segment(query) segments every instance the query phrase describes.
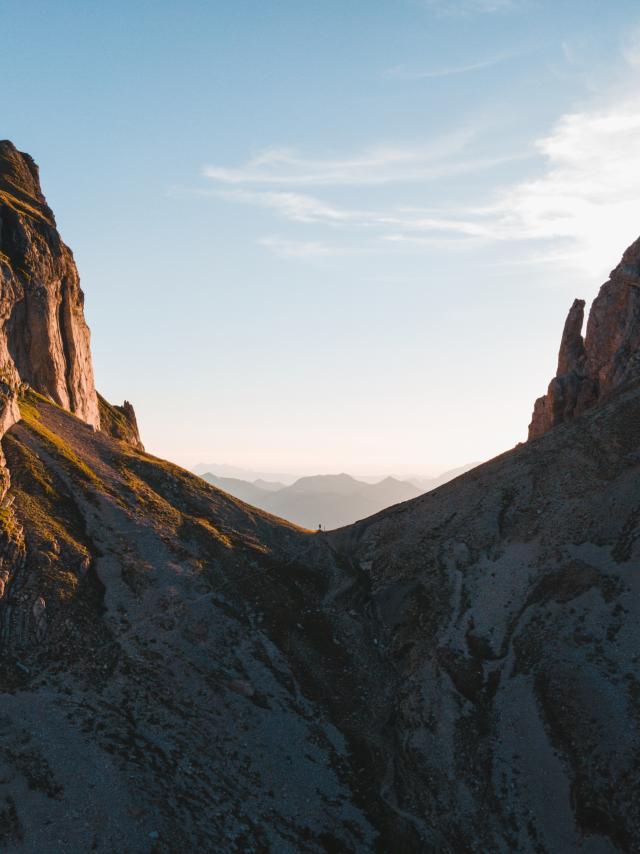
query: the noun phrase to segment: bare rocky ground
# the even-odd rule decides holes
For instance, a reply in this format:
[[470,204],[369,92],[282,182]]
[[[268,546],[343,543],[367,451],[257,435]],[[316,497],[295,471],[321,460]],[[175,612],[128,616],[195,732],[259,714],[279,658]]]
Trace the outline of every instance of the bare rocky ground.
[[180,469],[99,432],[32,392],[21,400],[22,419],[2,440],[13,484],[2,514],[9,577],[3,600],[0,714],[0,847],[9,852],[199,852],[636,851],[639,836],[640,678],[639,658],[640,387],[631,387],[596,409],[426,495],[330,535],[303,531],[243,504]]
[[640,391],[637,387],[621,392],[608,403],[422,497],[337,533],[334,548],[353,557],[367,581],[372,631],[385,658],[397,668],[394,696],[380,738],[389,745],[388,757],[377,772],[394,803],[413,817],[423,834],[418,851],[436,830],[435,849],[451,851],[638,851],[640,835],[640,801],[636,785],[640,762],[640,568]]

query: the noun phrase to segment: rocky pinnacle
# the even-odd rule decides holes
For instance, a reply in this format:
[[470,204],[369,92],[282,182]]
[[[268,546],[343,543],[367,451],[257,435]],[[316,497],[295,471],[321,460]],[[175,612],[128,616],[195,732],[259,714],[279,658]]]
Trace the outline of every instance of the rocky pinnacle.
[[640,378],[640,238],[627,249],[620,263],[612,272],[609,279],[601,288],[592,305],[584,338],[582,332],[585,302],[575,299],[565,323],[559,354],[557,374],[551,381],[546,395],[536,400],[529,430],[529,439],[535,439],[557,425],[575,417],[607,397],[615,390]]

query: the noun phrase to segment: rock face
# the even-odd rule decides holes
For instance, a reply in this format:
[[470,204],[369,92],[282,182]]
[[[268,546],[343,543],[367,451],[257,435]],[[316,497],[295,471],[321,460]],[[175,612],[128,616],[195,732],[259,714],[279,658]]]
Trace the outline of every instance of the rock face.
[[529,439],[535,439],[557,425],[571,419],[608,396],[611,392],[640,377],[640,239],[627,249],[618,267],[612,271],[610,279],[603,285],[591,308],[585,338],[582,333],[585,302],[581,300],[575,301],[567,317],[561,343],[556,377],[551,381],[546,395],[536,401],[529,431]]
[[0,374],[9,388],[15,390],[20,383],[26,383],[97,429],[101,425],[94,381],[89,342],[90,337],[83,310],[83,294],[72,253],[62,241],[57,230],[54,216],[41,191],[37,166],[29,155],[19,152],[10,141],[0,141]]

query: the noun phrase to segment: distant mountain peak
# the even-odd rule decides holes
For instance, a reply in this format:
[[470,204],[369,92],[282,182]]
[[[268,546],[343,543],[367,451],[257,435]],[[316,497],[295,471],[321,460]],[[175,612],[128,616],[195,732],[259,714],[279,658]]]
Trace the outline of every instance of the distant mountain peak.
[[341,494],[348,494],[357,492],[366,485],[364,483],[343,472],[339,474],[327,474],[301,477],[293,484],[288,489],[299,493],[308,492],[315,494],[326,492]]

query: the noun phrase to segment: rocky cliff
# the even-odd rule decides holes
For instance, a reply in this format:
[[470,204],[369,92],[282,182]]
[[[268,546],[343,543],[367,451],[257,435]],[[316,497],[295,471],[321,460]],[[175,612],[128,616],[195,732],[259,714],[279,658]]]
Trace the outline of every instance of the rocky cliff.
[[[142,449],[135,413],[128,401],[121,407],[110,405],[96,394],[90,348],[90,333],[84,317],[84,298],[72,252],[61,240],[54,217],[41,190],[38,169],[30,155],[18,151],[12,143],[0,140],[0,438],[20,416],[18,401],[21,392],[30,387],[80,418],[95,429],[101,428],[114,437]],[[0,468],[0,500],[6,489],[10,478],[3,464]]]
[[54,216],[41,191],[37,166],[29,155],[19,152],[10,141],[0,141],[0,372],[8,389],[14,389],[25,382],[95,428],[101,426],[89,344],[89,330],[84,318],[82,289],[72,253],[62,241],[57,230]]
[[614,390],[640,377],[640,239],[627,249],[620,263],[612,272],[610,278],[602,287],[591,308],[585,337],[582,336],[585,302],[577,299],[571,308],[566,321],[560,347],[557,374],[551,381],[546,395],[536,400],[529,430],[529,439],[537,438],[558,424],[575,417],[605,398]]

